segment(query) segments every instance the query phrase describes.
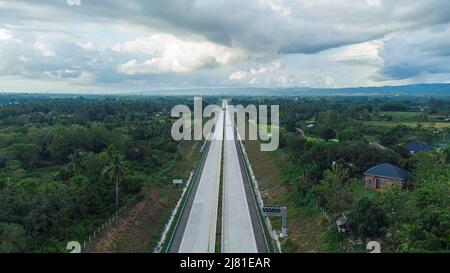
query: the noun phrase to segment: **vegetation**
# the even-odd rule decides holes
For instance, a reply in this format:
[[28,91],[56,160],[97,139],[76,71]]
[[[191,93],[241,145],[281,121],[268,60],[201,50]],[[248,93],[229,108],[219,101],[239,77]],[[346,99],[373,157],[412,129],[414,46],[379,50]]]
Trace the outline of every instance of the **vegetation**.
[[[446,121],[450,114],[450,100],[395,98],[285,98],[281,97],[247,98],[238,97],[233,99],[233,104],[275,104],[280,106],[281,127],[280,150],[269,153],[260,153],[255,143],[246,142],[251,161],[264,193],[267,203],[288,206],[288,238],[281,243],[285,251],[301,252],[336,251],[344,252],[365,251],[364,243],[370,240],[380,240],[383,252],[448,252],[450,223],[450,123]],[[64,252],[67,241],[82,240],[131,198],[142,196],[147,188],[157,189],[150,198],[164,198],[157,210],[139,215],[165,215],[172,205],[179,191],[166,184],[192,166],[177,164],[179,145],[170,139],[170,129],[173,121],[169,116],[169,110],[176,104],[192,104],[192,100],[180,97],[90,97],[15,95],[0,95],[0,252]],[[383,194],[364,188],[362,181],[363,173],[372,166],[385,162],[391,163],[410,171],[412,183],[407,189],[393,188]],[[426,141],[435,147],[435,151],[411,156],[405,150],[405,145],[415,139]],[[347,234],[338,233],[334,221],[335,215],[343,212],[349,217]],[[150,236],[136,237],[157,242],[159,233],[153,230]],[[143,221],[156,222],[146,217],[136,217]],[[134,246],[121,242],[127,250]],[[138,225],[139,231],[148,229],[143,225]],[[140,249],[146,249],[145,242],[140,244]]]
[[[280,143],[281,151],[288,159],[285,165],[280,167],[281,178],[287,188],[291,189],[288,200],[277,200],[290,206],[295,205],[295,209],[322,209],[328,216],[328,249],[332,251],[358,252],[365,251],[365,242],[376,240],[381,241],[383,252],[448,252],[450,240],[449,234],[450,226],[450,166],[449,162],[450,138],[450,123],[445,121],[450,115],[450,100],[423,99],[337,98],[264,98],[257,101],[250,99],[237,99],[234,104],[273,104],[280,105],[282,126]],[[392,188],[386,193],[376,192],[363,187],[363,173],[368,169],[385,161],[410,171],[412,185],[404,189]],[[405,150],[405,144],[418,139],[430,143],[435,147],[435,151],[412,156]],[[345,212],[349,219],[347,225],[351,232],[347,234],[339,234],[334,221],[337,214]],[[294,238],[288,238],[289,245],[298,244]]]
[[77,240],[82,241],[121,206],[136,196],[140,196],[146,187],[171,183],[171,179],[177,175],[177,170],[172,170],[170,174],[166,171],[176,158],[177,145],[169,136],[172,123],[168,110],[174,105],[185,102],[185,98],[154,98],[150,99],[94,97],[56,98],[40,96],[30,101],[24,96],[8,97],[10,101],[0,106],[0,252],[64,252],[68,241]]

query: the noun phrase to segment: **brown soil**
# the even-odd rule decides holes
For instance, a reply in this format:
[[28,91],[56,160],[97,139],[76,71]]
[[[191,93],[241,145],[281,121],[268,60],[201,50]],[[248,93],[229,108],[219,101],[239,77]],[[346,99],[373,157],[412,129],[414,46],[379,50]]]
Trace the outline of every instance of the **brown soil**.
[[[120,216],[114,224],[101,233],[99,237],[89,245],[86,252],[95,253],[138,253],[151,252],[158,241],[162,231],[169,218],[171,212],[181,192],[180,188],[177,188],[169,184],[167,186],[161,187],[152,187],[148,189],[148,193],[146,198],[131,207]],[[197,141],[185,141],[180,144],[178,151],[179,155],[173,167],[181,177],[187,177],[199,153],[201,143]]]
[[152,234],[151,230],[156,230],[162,223],[161,215],[163,215],[168,206],[168,198],[160,196],[160,190],[156,188],[151,188],[148,193],[148,197],[144,200],[139,202],[120,217],[118,219],[114,225],[104,231],[89,247],[88,252],[97,253],[108,253],[149,252],[149,242],[155,234]]

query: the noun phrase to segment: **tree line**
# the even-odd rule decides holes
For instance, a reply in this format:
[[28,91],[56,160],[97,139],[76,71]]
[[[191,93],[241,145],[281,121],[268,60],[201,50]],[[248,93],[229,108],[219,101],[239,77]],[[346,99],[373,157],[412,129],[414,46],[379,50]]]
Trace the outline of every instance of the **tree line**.
[[65,250],[66,243],[71,240],[82,240],[131,198],[141,195],[145,186],[167,183],[165,168],[174,160],[177,150],[177,144],[170,137],[171,119],[167,113],[173,105],[184,102],[183,98],[126,99],[94,98],[41,98],[25,102],[18,98],[19,103],[0,105],[0,252],[60,252]]

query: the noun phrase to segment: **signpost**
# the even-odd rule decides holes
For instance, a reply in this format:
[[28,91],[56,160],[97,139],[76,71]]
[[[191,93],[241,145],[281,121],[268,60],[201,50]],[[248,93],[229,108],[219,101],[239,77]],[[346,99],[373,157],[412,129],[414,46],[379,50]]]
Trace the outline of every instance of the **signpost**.
[[287,226],[286,228],[287,222],[286,211],[286,207],[276,206],[264,206],[262,209],[262,213],[264,217],[282,217],[282,232],[280,236],[283,237],[281,238],[287,237]]

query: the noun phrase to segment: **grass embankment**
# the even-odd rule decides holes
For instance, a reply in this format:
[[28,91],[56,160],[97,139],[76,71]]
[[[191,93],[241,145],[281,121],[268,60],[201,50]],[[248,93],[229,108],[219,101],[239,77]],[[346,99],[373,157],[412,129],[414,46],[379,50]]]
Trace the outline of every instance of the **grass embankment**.
[[114,225],[100,236],[89,249],[89,252],[117,252],[121,253],[134,252],[151,252],[158,242],[161,234],[182,191],[182,187],[175,187],[172,183],[173,179],[178,178],[182,178],[186,183],[193,165],[200,154],[201,141],[184,141],[179,144],[178,154],[174,162],[170,166],[170,170],[163,171],[160,177],[164,180],[155,185],[151,184],[147,189],[146,197],[141,201],[136,204],[121,216]]
[[[330,251],[326,242],[327,223],[322,214],[319,210],[301,207],[297,206],[295,200],[286,183],[283,182],[281,176],[281,169],[288,164],[287,159],[283,151],[279,150],[272,152],[261,152],[259,142],[255,141],[245,141],[244,143],[254,172],[258,180],[263,197],[266,205],[281,205],[287,207],[287,227],[289,236],[281,241],[282,245],[282,252],[289,252],[303,253],[312,252],[325,252]],[[272,218],[271,220],[274,230],[281,231],[281,218]]]

